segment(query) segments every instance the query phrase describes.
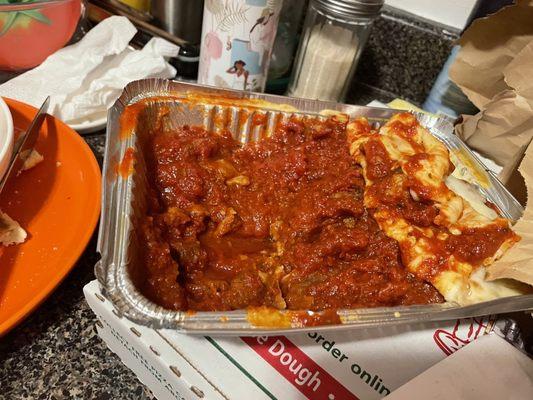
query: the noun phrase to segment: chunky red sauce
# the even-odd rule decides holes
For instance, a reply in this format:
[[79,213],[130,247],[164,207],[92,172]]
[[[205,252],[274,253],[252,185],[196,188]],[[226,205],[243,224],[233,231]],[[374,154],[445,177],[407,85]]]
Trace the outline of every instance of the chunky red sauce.
[[[421,238],[429,245],[429,257],[423,261],[417,272],[417,277],[429,282],[444,269],[449,268],[447,262],[451,256],[460,261],[470,263],[474,268],[481,265],[483,261],[495,254],[506,239],[517,237],[503,218],[500,224],[494,223],[486,227],[463,229],[460,235],[453,235],[446,229],[436,225],[434,221],[438,211],[429,196],[431,189],[421,184],[414,178],[414,174],[419,168],[423,168],[419,161],[427,159],[427,154],[423,153],[412,155],[403,168],[405,175],[391,160],[383,145],[378,138],[372,138],[364,145],[365,159],[367,163],[367,176],[374,181],[367,194],[372,200],[378,210],[386,210],[394,218],[403,218],[416,227],[423,228],[431,228],[434,237],[429,237],[419,230],[414,229],[411,233],[414,237]],[[408,138],[411,134],[412,126],[404,126],[398,121],[392,125],[396,133]],[[399,245],[404,247],[402,253],[404,257],[403,264],[408,265],[411,260],[406,258],[410,251],[412,244],[407,241]],[[418,200],[414,200],[411,193],[413,191],[417,194]]]
[[[417,274],[417,276],[430,282],[443,268],[446,268],[446,261],[452,256],[459,261],[468,263],[475,268],[483,264],[483,261],[493,256],[501,246],[504,241],[515,236],[514,232],[507,226],[489,226],[485,227],[464,229],[460,236],[449,234],[445,240],[440,240],[435,237],[431,239],[425,238],[429,242],[434,258],[425,260]],[[434,227],[434,232],[444,232],[442,228]]]
[[393,163],[388,154],[384,146],[380,141],[371,140],[364,145],[364,151],[366,156],[367,162],[367,175],[369,179],[373,180],[377,179],[382,178],[388,175],[392,169]]
[[470,263],[474,265],[478,265],[485,259],[494,255],[504,241],[514,234],[508,226],[489,226],[489,227],[470,229],[464,230],[460,236],[451,235],[446,242],[446,250],[454,254],[456,258]]
[[[363,206],[364,182],[361,171],[349,154],[345,133],[345,124],[332,118],[325,122],[292,120],[278,125],[272,137],[243,146],[226,134],[216,135],[201,129],[185,126],[174,132],[154,132],[147,146],[146,157],[151,185],[149,210],[142,223],[141,232],[146,268],[146,278],[142,289],[148,297],[167,308],[182,310],[228,310],[262,306],[296,310],[326,310],[344,308],[386,306],[440,302],[442,298],[433,287],[410,274],[402,264],[398,243],[386,237]],[[423,222],[431,218],[431,210],[410,203],[405,205],[411,219]],[[376,176],[381,176],[390,160],[384,159],[382,148],[368,148],[381,159],[372,160]]]

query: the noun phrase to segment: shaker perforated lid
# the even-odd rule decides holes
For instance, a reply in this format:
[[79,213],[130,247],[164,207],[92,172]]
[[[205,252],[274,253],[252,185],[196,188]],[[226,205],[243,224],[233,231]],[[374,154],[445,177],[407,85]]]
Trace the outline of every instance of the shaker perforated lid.
[[319,9],[338,17],[350,19],[351,18],[370,18],[378,16],[381,9],[384,3],[384,0],[313,0],[313,4]]

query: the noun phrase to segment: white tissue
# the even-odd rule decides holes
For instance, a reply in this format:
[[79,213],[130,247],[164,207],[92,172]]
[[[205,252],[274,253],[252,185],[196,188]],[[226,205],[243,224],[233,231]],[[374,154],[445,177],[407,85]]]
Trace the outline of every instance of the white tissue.
[[120,95],[124,87],[131,81],[151,77],[172,78],[177,72],[164,58],[178,55],[179,47],[160,38],[152,38],[141,51],[128,48],[128,44],[137,31],[130,21],[125,17],[113,16],[102,21],[90,31],[80,42],[64,48],[51,55],[39,66],[11,80],[0,86],[0,96],[9,97],[39,107],[47,96],[51,95],[50,113],[67,123],[73,125],[105,117],[107,110]]

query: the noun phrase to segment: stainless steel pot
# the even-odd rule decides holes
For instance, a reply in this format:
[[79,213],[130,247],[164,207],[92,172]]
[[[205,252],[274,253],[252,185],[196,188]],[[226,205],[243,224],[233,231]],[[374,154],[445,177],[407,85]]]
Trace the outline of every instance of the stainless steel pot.
[[172,34],[193,44],[199,44],[201,40],[202,22],[203,16],[204,0],[151,0],[151,13],[154,19],[153,23],[157,26]]

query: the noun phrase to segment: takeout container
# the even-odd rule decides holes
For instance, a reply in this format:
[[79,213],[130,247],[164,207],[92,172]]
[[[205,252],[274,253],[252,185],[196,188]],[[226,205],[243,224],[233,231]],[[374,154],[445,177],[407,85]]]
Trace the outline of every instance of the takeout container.
[[[338,310],[342,325],[329,325],[311,328],[303,326],[293,316],[312,312],[279,311],[280,319],[291,322],[282,326],[258,326],[250,321],[252,314],[245,310],[226,312],[192,312],[167,310],[144,297],[136,287],[136,281],[142,279],[143,267],[139,257],[135,226],[146,210],[146,172],[142,148],[142,137],[159,123],[170,129],[186,124],[202,126],[210,130],[229,129],[241,143],[264,138],[280,119],[285,119],[296,113],[304,117],[326,118],[327,110],[341,112],[351,117],[366,116],[373,124],[381,124],[399,111],[395,110],[243,92],[157,79],[146,79],[130,83],[109,112],[104,167],[102,211],[97,251],[102,255],[94,270],[105,294],[120,314],[137,323],[156,328],[171,328],[193,333],[255,335],[263,332],[356,329],[402,323],[452,319],[529,309],[533,303],[533,294],[498,299],[462,307],[452,303],[378,308]],[[484,196],[498,207],[503,215],[513,221],[519,219],[524,209],[509,193],[492,172],[487,170],[462,141],[453,134],[453,127],[446,120],[421,113],[414,113],[422,125],[446,144],[459,169],[467,179],[475,180]],[[117,174],[122,159],[130,147],[135,151],[135,161],[131,174]],[[130,119],[121,121],[121,116],[126,106],[138,103],[141,111],[134,121]],[[261,127],[252,121],[257,113],[264,115],[265,124]]]
[[0,96],[0,181],[5,174],[12,156],[14,141],[14,129],[12,116],[8,106]]

